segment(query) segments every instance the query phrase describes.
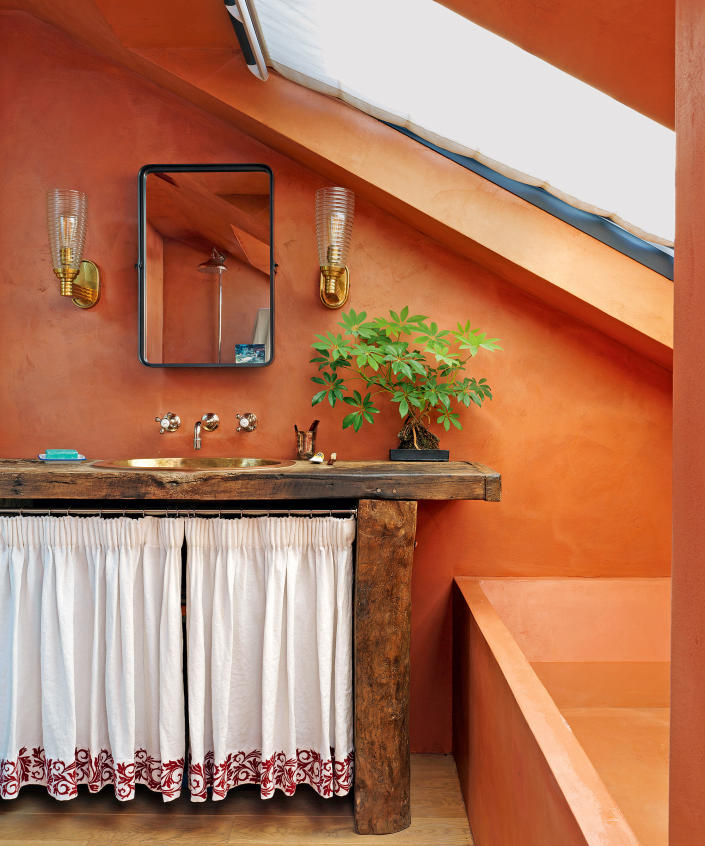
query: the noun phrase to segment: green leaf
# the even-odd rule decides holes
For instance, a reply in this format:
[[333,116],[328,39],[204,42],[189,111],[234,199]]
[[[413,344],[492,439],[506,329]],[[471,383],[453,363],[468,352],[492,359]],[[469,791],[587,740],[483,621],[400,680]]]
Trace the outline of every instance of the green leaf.
[[[436,408],[439,423],[448,431],[451,426],[461,428],[457,414],[450,414],[453,400],[462,408],[468,408],[472,402],[480,407],[485,399],[492,399],[492,391],[486,380],[466,376],[467,367],[478,351],[500,349],[498,340],[472,327],[469,321],[456,323],[456,329],[446,330],[423,314],[410,315],[409,305],[397,311],[390,309],[387,316],[367,319],[367,313],[351,309],[341,314],[338,329],[314,336],[312,364],[316,366],[311,383],[324,387],[311,398],[314,406],[327,398],[332,408],[340,401],[351,409],[344,417],[346,428],[360,429],[364,422],[371,423],[379,412],[369,391],[374,389],[376,397],[385,394],[397,405],[402,418],[413,408],[423,415]],[[355,392],[346,382],[354,379],[365,387]]]

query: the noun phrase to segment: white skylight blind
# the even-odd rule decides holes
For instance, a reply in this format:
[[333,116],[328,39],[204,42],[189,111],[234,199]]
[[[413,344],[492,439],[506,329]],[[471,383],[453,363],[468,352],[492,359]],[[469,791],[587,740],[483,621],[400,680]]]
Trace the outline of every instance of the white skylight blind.
[[404,126],[425,139],[455,153],[469,156],[509,177],[541,187],[576,207],[608,217],[638,236],[661,244],[672,245],[674,230],[675,133],[431,0],[254,0],[270,65],[288,78],[341,99],[378,118]]

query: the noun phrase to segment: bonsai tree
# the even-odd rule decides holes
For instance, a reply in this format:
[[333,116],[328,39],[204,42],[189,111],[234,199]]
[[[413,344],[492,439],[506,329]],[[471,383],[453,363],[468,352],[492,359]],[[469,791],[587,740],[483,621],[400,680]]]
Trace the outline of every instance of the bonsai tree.
[[365,312],[357,313],[351,309],[342,315],[339,325],[344,332],[318,335],[312,346],[317,354],[310,361],[318,365],[318,375],[311,380],[322,388],[312,398],[313,407],[327,399],[333,408],[339,400],[351,408],[343,419],[343,428],[351,427],[357,432],[365,422],[371,424],[379,411],[378,402],[384,395],[397,406],[403,422],[399,437],[401,448],[436,449],[439,440],[427,427],[433,422],[442,425],[447,432],[452,427],[463,429],[456,409],[474,404],[480,407],[484,400],[493,398],[487,379],[467,376],[465,372],[469,361],[482,349],[490,351],[500,349],[495,338],[489,338],[478,329],[471,329],[470,323],[458,324],[455,330],[442,330],[425,315],[410,315],[407,306],[399,312],[390,311],[388,316],[368,320]]

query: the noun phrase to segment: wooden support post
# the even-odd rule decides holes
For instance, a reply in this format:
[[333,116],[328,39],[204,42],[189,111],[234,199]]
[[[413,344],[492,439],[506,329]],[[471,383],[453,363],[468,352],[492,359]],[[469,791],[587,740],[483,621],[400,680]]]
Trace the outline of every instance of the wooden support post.
[[357,548],[354,615],[355,755],[354,813],[356,831],[360,834],[387,834],[406,829],[411,823],[410,810],[409,695],[410,653],[411,577],[416,524],[417,502],[410,501],[360,500],[358,511]]

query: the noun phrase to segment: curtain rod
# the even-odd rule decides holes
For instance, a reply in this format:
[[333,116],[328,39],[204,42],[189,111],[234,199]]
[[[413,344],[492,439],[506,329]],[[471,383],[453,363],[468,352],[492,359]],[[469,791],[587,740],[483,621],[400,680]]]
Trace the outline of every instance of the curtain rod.
[[357,508],[335,509],[212,509],[185,508],[162,509],[98,508],[89,509],[73,508],[27,508],[17,507],[0,509],[0,515],[12,515],[23,516],[27,515],[48,516],[80,516],[95,515],[100,516],[110,514],[122,516],[215,516],[219,517],[236,516],[312,516],[316,515],[327,516],[335,516],[340,515],[357,516]]

